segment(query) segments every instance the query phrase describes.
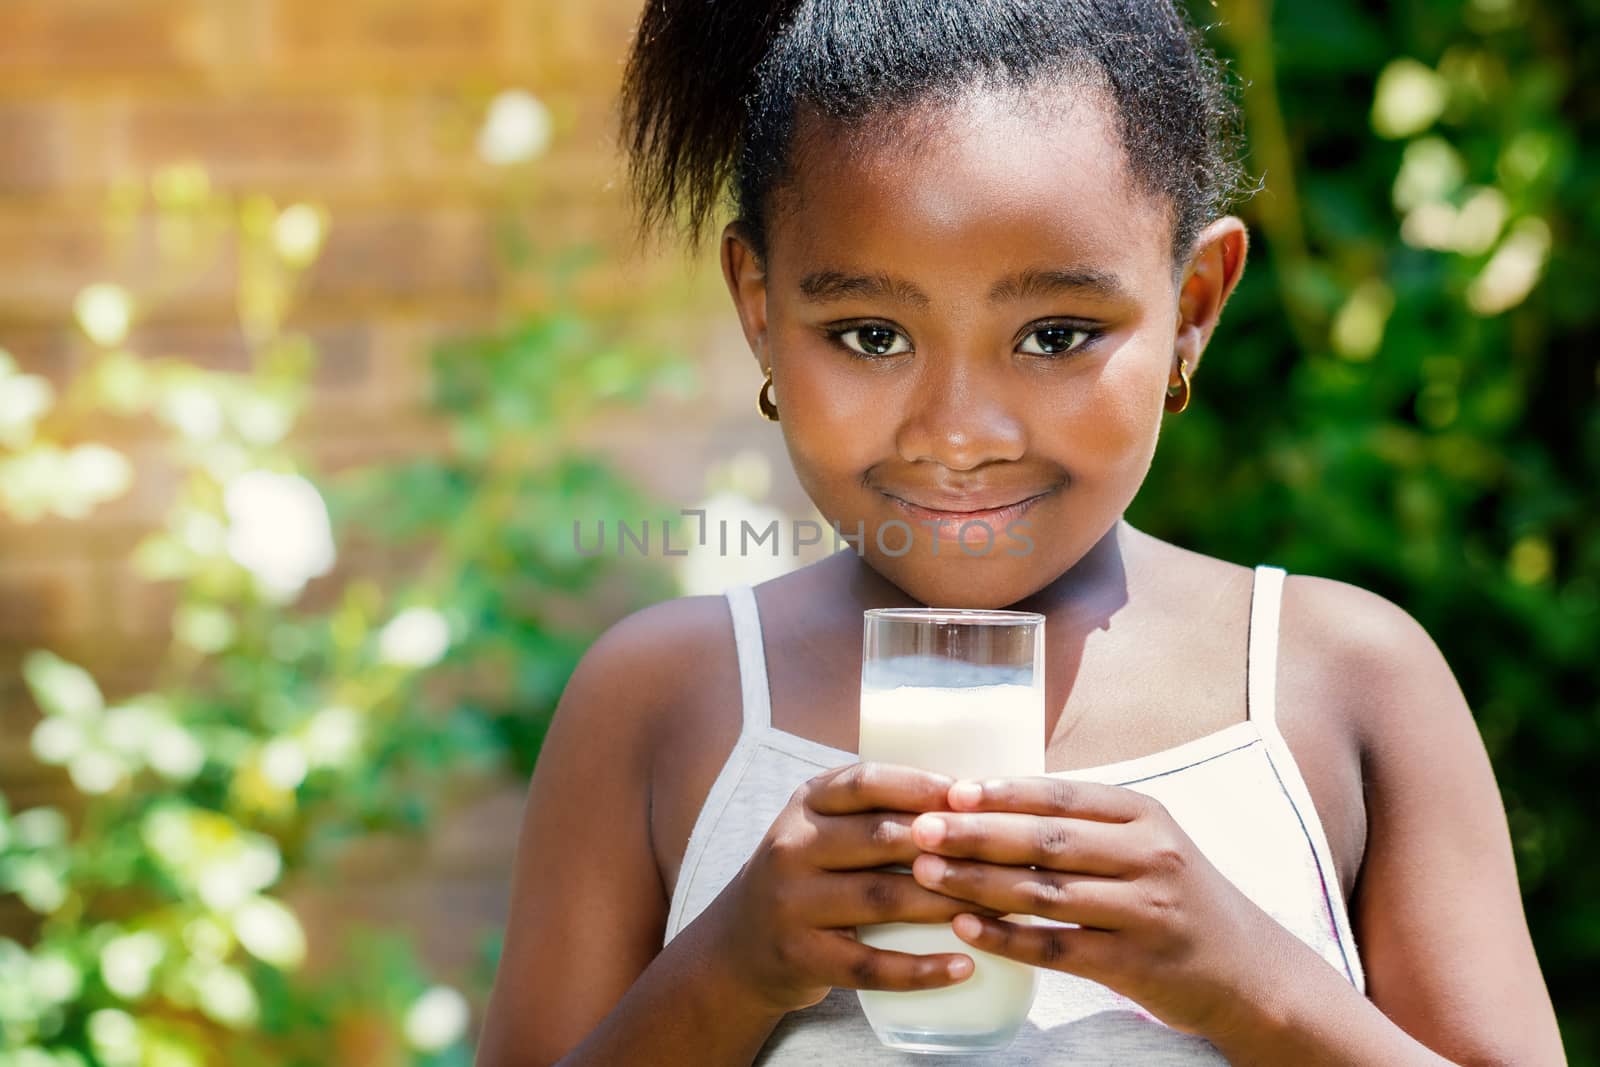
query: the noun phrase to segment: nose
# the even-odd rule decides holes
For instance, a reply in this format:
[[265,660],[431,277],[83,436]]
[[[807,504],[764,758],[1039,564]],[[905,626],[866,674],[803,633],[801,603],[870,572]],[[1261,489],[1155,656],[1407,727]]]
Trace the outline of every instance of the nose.
[[907,401],[909,405],[897,434],[896,445],[901,459],[907,462],[932,461],[952,470],[970,470],[994,461],[1020,460],[1026,448],[1026,433],[1014,384],[1006,381],[1003,369],[962,357],[932,358],[923,359],[920,373]]

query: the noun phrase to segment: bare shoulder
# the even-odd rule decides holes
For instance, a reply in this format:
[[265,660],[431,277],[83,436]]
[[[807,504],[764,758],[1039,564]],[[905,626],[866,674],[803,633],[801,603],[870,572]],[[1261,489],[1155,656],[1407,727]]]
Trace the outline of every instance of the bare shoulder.
[[728,615],[725,597],[718,595],[698,595],[670,599],[643,607],[616,621],[597,639],[594,649],[607,645],[607,654],[625,651],[652,661],[662,656],[671,656],[708,639],[715,640],[727,633]]
[[[569,679],[552,723],[550,736],[573,739],[559,751],[570,754],[575,745],[598,768],[601,759],[625,766],[633,780],[639,782],[651,826],[650,842],[658,860],[663,856],[657,839],[663,818],[677,809],[668,798],[678,795],[684,775],[692,779],[700,756],[695,744],[717,746],[728,726],[708,719],[707,709],[726,703],[725,694],[738,691],[737,664],[727,603],[723,596],[702,595],[670,599],[641,608],[612,623],[588,648]],[[736,708],[726,746],[731,748],[739,722]]]
[[700,595],[659,602],[620,619],[591,648],[582,667],[602,690],[600,706],[626,722],[627,736],[616,738],[632,755],[638,779],[645,783],[646,838],[664,904],[672,897],[690,833],[702,804],[741,731],[740,676],[729,606],[724,595]]
[[701,597],[658,604],[631,614],[609,627],[586,651],[562,693],[532,775],[520,833],[504,947],[480,1043],[480,1062],[552,1062],[577,1045],[619,1000],[660,950],[670,902],[660,883],[652,830],[655,795],[655,734],[697,675],[695,664],[718,619],[717,598]]
[[1284,623],[1303,641],[1323,641],[1326,652],[1314,659],[1358,739],[1367,824],[1365,851],[1351,903],[1352,923],[1366,972],[1368,995],[1394,1022],[1432,1049],[1459,1063],[1565,1063],[1556,1020],[1526,925],[1504,807],[1489,759],[1470,706],[1440,648],[1422,624],[1393,601],[1349,583],[1294,575],[1285,584]]
[[1281,623],[1285,639],[1300,648],[1319,650],[1317,655],[1303,658],[1303,669],[1314,671],[1323,690],[1339,698],[1330,705],[1340,713],[1361,749],[1364,761],[1381,754],[1385,742],[1399,731],[1474,728],[1469,707],[1440,648],[1422,624],[1403,608],[1381,595],[1345,581],[1295,573],[1286,577]]
[[671,599],[636,610],[612,624],[587,650],[570,684],[582,684],[601,706],[629,710],[618,727],[633,730],[635,739],[648,751],[663,739],[658,731],[681,709],[697,705],[714,668],[732,642],[726,598],[712,594]]
[[1389,840],[1407,799],[1441,781],[1445,771],[1459,783],[1462,804],[1498,805],[1492,774],[1470,707],[1435,640],[1409,612],[1384,596],[1345,581],[1293,573],[1285,578],[1280,623],[1279,724],[1300,768],[1327,834],[1347,900],[1360,901],[1359,882],[1370,886],[1376,852]]

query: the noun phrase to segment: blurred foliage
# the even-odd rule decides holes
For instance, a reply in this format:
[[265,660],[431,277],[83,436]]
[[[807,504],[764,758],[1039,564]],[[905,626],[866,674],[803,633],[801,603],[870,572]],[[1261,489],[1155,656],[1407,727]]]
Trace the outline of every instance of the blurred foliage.
[[1249,267],[1194,382],[1194,403],[1168,426],[1158,460],[1129,520],[1206,553],[1349,581],[1391,598],[1427,627],[1454,669],[1479,723],[1505,797],[1529,922],[1574,1064],[1600,1065],[1600,861],[1592,845],[1600,804],[1584,782],[1600,751],[1600,697],[1594,653],[1600,646],[1600,364],[1596,363],[1600,261],[1600,97],[1595,80],[1600,7],[1519,1],[1286,4],[1225,0],[1193,6],[1242,83],[1251,168],[1266,188],[1243,208],[1256,239]]
[[[176,591],[171,643],[145,691],[110,699],[87,669],[42,649],[24,658],[24,679],[41,715],[31,745],[39,761],[63,767],[77,797],[68,805],[11,812],[0,795],[0,893],[15,894],[38,918],[29,946],[0,938],[0,1060],[6,1067],[375,1064],[468,1065],[471,1003],[486,992],[499,942],[491,932],[467,992],[432,980],[404,934],[353,934],[331,966],[307,969],[308,935],[286,899],[296,877],[327,878],[344,844],[377,831],[423,832],[463,781],[530,768],[557,695],[601,619],[561,621],[550,606],[578,602],[618,577],[631,607],[672,594],[660,569],[577,553],[569,521],[573,514],[636,515],[659,511],[596,458],[571,452],[572,428],[605,405],[682,383],[684,365],[582,316],[565,288],[585,264],[584,254],[535,255],[524,236],[522,269],[541,272],[545,303],[508,311],[500,328],[453,341],[434,353],[435,415],[450,443],[436,455],[332,475],[312,471],[291,436],[307,400],[316,350],[287,324],[297,287],[334,221],[318,206],[216,194],[202,171],[182,166],[113,196],[112,228],[153,213],[173,274],[215,268],[218,249],[237,248],[240,322],[251,356],[247,373],[220,372],[127,348],[137,299],[114,284],[89,285],[76,303],[77,320],[97,354],[60,394],[0,355],[0,519],[81,518],[127,489],[138,473],[117,449],[83,439],[83,429],[128,422],[159,431],[181,483],[163,524],[140,544],[134,561],[142,577]],[[511,147],[529,157],[547,134],[525,120]]]

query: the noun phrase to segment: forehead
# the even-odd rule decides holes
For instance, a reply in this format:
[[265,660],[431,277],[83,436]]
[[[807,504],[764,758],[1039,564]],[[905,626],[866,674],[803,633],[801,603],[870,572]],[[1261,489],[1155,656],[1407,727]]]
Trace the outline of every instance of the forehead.
[[770,227],[770,274],[796,275],[823,265],[898,271],[948,293],[989,284],[990,279],[1026,266],[1080,266],[1116,275],[1137,292],[1171,284],[1170,207],[1138,185],[1127,164],[1109,97],[1098,88],[1035,88],[1030,90],[982,89],[845,126],[808,115],[799,121],[792,176],[775,200]]

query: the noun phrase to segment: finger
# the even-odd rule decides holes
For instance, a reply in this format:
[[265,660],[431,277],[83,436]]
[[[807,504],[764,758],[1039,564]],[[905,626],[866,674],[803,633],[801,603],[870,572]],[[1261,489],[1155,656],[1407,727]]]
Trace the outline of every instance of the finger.
[[947,792],[954,779],[914,767],[875,761],[866,761],[848,765],[814,779],[807,793],[807,803],[816,813],[836,815],[878,810],[893,810],[917,812],[944,809],[947,805]]
[[824,955],[822,973],[832,986],[846,988],[875,990],[904,991],[937,988],[954,984],[970,976],[973,968],[972,957],[959,953],[943,953],[922,955],[870,948],[856,940],[842,937],[829,939]]
[[948,804],[951,809],[961,811],[1006,811],[1113,822],[1130,822],[1147,813],[1154,802],[1146,795],[1124,787],[1045,776],[1032,776],[959,781],[949,789]]
[[956,920],[951,924],[957,936],[973,947],[1031,965],[1074,974],[1097,980],[1110,973],[1117,949],[1116,934],[1101,929],[1065,927],[1046,924],[1021,924],[994,918],[974,916]]
[[1129,824],[1008,812],[940,813],[910,816],[911,842],[921,850],[949,857],[975,859],[998,864],[1045,867],[1056,870],[1107,876],[1125,875],[1138,867],[1142,837],[1129,829]]
[[[819,928],[836,928],[896,922],[948,923],[958,913],[976,910],[973,902],[955,899],[923,887],[908,873],[880,871],[838,873],[804,880],[796,892],[800,895],[796,903],[807,924]],[[1004,913],[978,905],[984,913],[998,916]]]
[[834,871],[867,869],[895,865],[909,866],[921,850],[912,840],[911,825],[918,815],[905,812],[870,812],[837,816],[814,815],[815,839],[810,848],[811,861],[820,869]]
[[1126,880],[986,864],[925,855],[912,864],[915,881],[938,894],[965,900],[1002,915],[1024,914],[1101,929],[1118,929],[1124,925],[1136,903],[1136,892]]

